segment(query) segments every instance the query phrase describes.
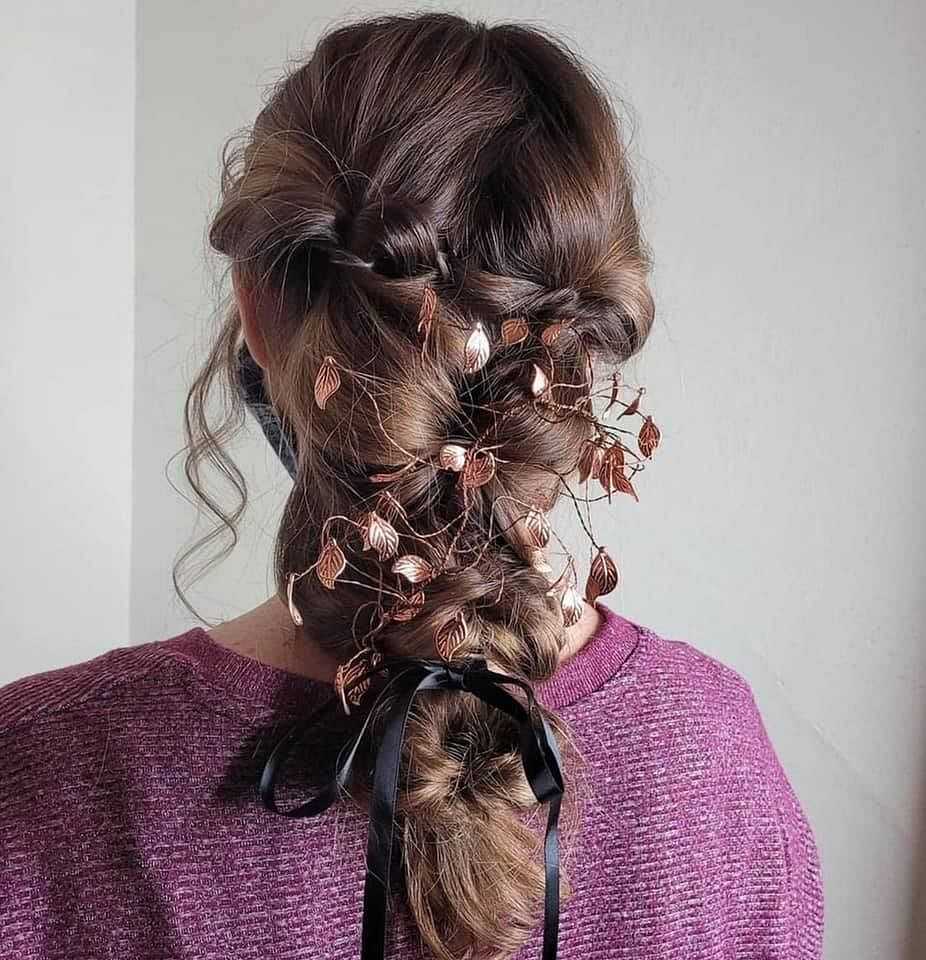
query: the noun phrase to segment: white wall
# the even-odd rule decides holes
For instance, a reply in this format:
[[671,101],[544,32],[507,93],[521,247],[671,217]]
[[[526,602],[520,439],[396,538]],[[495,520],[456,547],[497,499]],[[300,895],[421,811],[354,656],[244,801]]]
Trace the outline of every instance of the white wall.
[[135,16],[133,4],[112,0],[86,5],[47,0],[30,4],[4,4],[0,16],[0,112],[3,118],[0,154],[0,206],[4,223],[0,252],[0,288],[3,298],[2,348],[0,352],[0,490],[3,494],[0,564],[0,614],[4,628],[0,682],[72,662],[126,642],[129,632],[133,337],[133,213]]
[[[656,253],[657,330],[632,373],[644,384],[665,438],[657,462],[638,483],[643,502],[598,515],[624,565],[624,587],[612,604],[632,618],[700,646],[739,669],[754,687],[774,740],[815,826],[825,864],[828,960],[913,960],[926,954],[926,768],[922,581],[926,546],[920,383],[926,345],[922,259],[926,249],[923,194],[926,16],[916,0],[884,6],[787,0],[774,4],[641,2],[605,7],[590,1],[486,2],[460,5],[462,12],[543,22],[570,35],[634,106],[643,218]],[[38,259],[60,217],[34,228],[38,186],[86,164],[73,189],[95,173],[108,188],[120,179],[86,159],[97,134],[124,139],[129,110],[87,135],[86,109],[109,116],[130,85],[76,92],[59,119],[82,149],[59,156],[14,153],[31,187],[17,202],[31,273],[15,263],[16,351],[4,352],[3,415],[22,454],[3,461],[3,484],[14,489],[13,558],[3,563],[18,653],[8,674],[125,640],[97,628],[126,622],[105,604],[124,602],[126,531],[127,406],[113,403],[113,384],[95,385],[86,372],[107,368],[125,391],[126,324],[98,304],[127,283],[125,197],[105,204],[124,229],[103,231],[100,202],[93,203],[94,242],[56,259],[53,281]],[[178,632],[191,622],[173,598],[168,567],[191,533],[194,514],[163,477],[167,460],[180,448],[181,400],[217,301],[202,235],[217,186],[218,152],[225,135],[254,116],[262,88],[334,18],[387,6],[165,0],[139,5],[135,385],[131,638],[138,642]],[[226,619],[266,597],[273,526],[287,482],[255,431],[239,448],[255,501],[238,550],[192,594],[206,615]],[[21,101],[14,115],[32,142],[62,143]],[[51,619],[37,571],[49,568],[57,609],[67,615],[67,629]],[[114,419],[69,421],[61,411],[89,401]],[[57,376],[16,400],[36,376],[38,352]],[[74,362],[80,331],[92,330],[93,348]],[[48,53],[49,39],[32,13],[38,47]],[[61,102],[50,81],[42,103]],[[50,441],[37,435],[35,424],[51,424]],[[110,253],[102,283],[100,245]]]
[[[887,8],[822,0],[768,4],[715,1],[703,3],[487,2],[461,5],[467,13],[542,21],[565,31],[633,104],[646,225],[657,256],[658,327],[636,369],[665,433],[664,450],[639,484],[643,501],[600,516],[622,558],[626,583],[615,604],[630,617],[689,640],[737,667],[752,683],[775,741],[818,832],[827,880],[827,956],[833,960],[909,960],[926,952],[926,931],[914,929],[914,899],[926,890],[923,806],[926,765],[921,583],[924,567],[924,430],[918,418],[918,374],[925,352],[923,275],[917,268],[926,247],[921,191],[926,45],[923,6],[911,0]],[[158,636],[188,623],[172,600],[166,566],[189,529],[190,513],[159,475],[176,446],[179,401],[191,347],[214,299],[200,269],[205,210],[214,198],[217,150],[225,134],[254,116],[261,89],[335,17],[386,7],[294,2],[229,4],[215,2],[142,5],[139,87],[139,274],[133,624],[138,640]],[[208,615],[231,616],[267,595],[267,552],[286,480],[256,433],[242,453],[258,502],[238,551],[194,595]]]

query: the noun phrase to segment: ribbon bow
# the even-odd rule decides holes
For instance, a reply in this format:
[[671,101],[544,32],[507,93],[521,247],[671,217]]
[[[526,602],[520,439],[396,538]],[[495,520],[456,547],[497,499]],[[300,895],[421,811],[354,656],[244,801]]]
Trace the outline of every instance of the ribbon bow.
[[[462,665],[414,658],[388,658],[359,678],[351,686],[362,684],[373,675],[387,670],[392,675],[376,699],[361,728],[340,755],[333,778],[316,797],[285,811],[275,803],[275,783],[281,768],[302,732],[296,727],[281,738],[267,760],[260,779],[259,792],[265,807],[288,818],[317,816],[333,804],[350,782],[353,764],[373,718],[389,697],[396,697],[384,717],[383,732],[376,755],[370,811],[363,906],[361,960],[381,960],[384,956],[392,873],[398,868],[399,854],[396,832],[396,809],[403,742],[414,697],[427,690],[450,690],[467,692],[515,719],[519,730],[519,747],[525,775],[538,804],[549,803],[544,849],[545,885],[543,960],[557,960],[559,918],[559,817],[564,788],[561,760],[553,734],[537,703],[531,687],[526,681],[488,669],[485,659],[471,660]],[[526,707],[504,687],[515,686],[526,694]]]

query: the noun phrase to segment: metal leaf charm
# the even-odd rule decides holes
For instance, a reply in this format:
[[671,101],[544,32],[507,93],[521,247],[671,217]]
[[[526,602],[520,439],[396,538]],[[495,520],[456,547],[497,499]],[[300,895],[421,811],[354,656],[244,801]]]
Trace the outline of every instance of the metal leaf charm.
[[647,416],[639,432],[638,441],[639,448],[644,457],[651,458],[659,443],[661,436],[659,428],[657,427],[650,416]]
[[409,582],[415,584],[428,580],[433,574],[433,567],[423,558],[414,554],[406,554],[396,559],[392,566],[392,572],[403,577]]
[[391,617],[394,621],[405,622],[412,620],[420,613],[424,605],[425,599],[425,595],[423,591],[416,591],[404,601],[397,601],[391,612]]
[[457,444],[449,443],[442,446],[439,455],[439,460],[441,468],[449,471],[458,472],[462,471],[465,467],[467,450],[464,446]]
[[399,535],[390,522],[372,510],[366,517],[363,532],[363,549],[374,549],[381,560],[387,560],[396,554],[399,544]]
[[584,483],[590,478],[597,478],[605,453],[601,446],[596,441],[586,440],[584,444],[578,460],[579,482]]
[[545,327],[541,334],[541,339],[545,346],[552,346],[567,327],[567,323],[558,321],[550,324]]
[[532,366],[532,377],[530,385],[530,392],[534,398],[540,398],[544,396],[549,389],[549,379],[544,371],[538,364],[534,363]]
[[569,627],[577,623],[581,619],[583,611],[583,602],[582,598],[574,586],[570,584],[563,592],[560,598],[560,604],[563,616],[564,626]]
[[598,553],[592,562],[585,590],[585,598],[588,603],[593,604],[599,596],[612,592],[616,587],[619,581],[619,575],[616,565],[604,547],[599,547]]
[[549,522],[544,514],[539,510],[535,508],[531,508],[525,518],[525,524],[530,538],[533,544],[538,547],[545,547],[549,542],[551,531]]
[[303,619],[294,601],[294,585],[298,575],[291,573],[288,578],[287,591],[287,599],[289,612],[293,623],[297,626],[303,625]]
[[466,342],[464,352],[464,369],[466,373],[474,373],[484,367],[489,358],[491,349],[489,340],[482,325],[481,321],[477,321]]
[[391,471],[387,471],[371,474],[369,478],[372,483],[390,483],[400,478],[407,473],[409,469],[409,465],[407,464]]
[[370,649],[365,649],[345,663],[339,665],[336,672],[334,687],[341,700],[345,713],[350,714],[350,706],[358,706],[369,689],[371,681],[369,677],[357,683],[364,674],[378,666],[381,661],[381,656],[377,651]]
[[458,611],[454,616],[439,627],[435,635],[435,646],[440,657],[445,660],[450,661],[456,656],[466,643],[468,636],[467,622],[462,611]]
[[639,502],[639,499],[629,479],[623,473],[616,475],[614,489],[618,492],[624,493],[633,497],[635,501]]
[[437,303],[437,294],[433,287],[428,286],[425,290],[419,310],[418,317],[418,331],[422,336],[426,340],[436,313]]
[[615,441],[605,452],[600,465],[597,478],[605,490],[609,495],[616,490],[622,492],[628,492],[636,496],[628,481],[624,476],[624,451],[619,442]]
[[314,394],[316,403],[320,409],[324,410],[329,399],[340,388],[341,380],[334,358],[330,355],[325,357],[317,373],[314,386]]
[[484,485],[494,478],[496,470],[495,456],[488,450],[474,452],[467,460],[462,475],[462,482],[465,487],[476,488]]
[[529,334],[529,326],[527,320],[523,317],[512,317],[503,321],[501,328],[501,339],[503,344],[507,346],[513,346],[518,344],[525,340]]
[[642,396],[646,389],[642,387],[638,389],[637,396],[625,408],[620,414],[618,418],[632,415],[638,412]]
[[618,402],[620,390],[622,386],[622,376],[620,371],[615,371],[612,376],[611,381],[611,389],[610,398],[604,412],[607,412]]
[[315,569],[316,575],[323,586],[330,590],[334,589],[336,580],[343,572],[346,566],[346,557],[334,538],[329,538],[322,547]]
[[623,451],[617,443],[607,451],[599,473],[598,480],[609,495],[614,491],[628,494],[638,501],[638,497],[630,481],[623,472]]

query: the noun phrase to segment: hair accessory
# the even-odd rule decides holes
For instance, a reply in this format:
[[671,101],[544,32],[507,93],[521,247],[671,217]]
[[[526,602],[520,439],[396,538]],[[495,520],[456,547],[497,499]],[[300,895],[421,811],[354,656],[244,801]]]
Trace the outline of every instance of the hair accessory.
[[335,360],[332,356],[326,356],[321,364],[317,373],[314,385],[315,402],[321,410],[325,409],[328,399],[335,394],[342,384]]
[[[367,847],[361,941],[361,960],[383,960],[389,915],[389,898],[400,863],[400,833],[395,820],[404,736],[415,697],[429,690],[464,691],[508,715],[518,724],[521,759],[526,779],[538,804],[549,804],[544,847],[545,880],[543,960],[556,960],[558,948],[560,876],[558,820],[565,787],[560,756],[553,732],[543,715],[529,682],[488,669],[485,659],[470,660],[462,664],[411,658],[386,658],[343,683],[338,697],[346,704],[354,690],[370,683],[373,676],[386,671],[390,676],[358,732],[340,753],[332,780],[313,798],[285,811],[277,806],[275,796],[277,778],[289,754],[319,714],[324,713],[337,698],[322,706],[316,716],[290,730],[276,744],[264,766],[258,786],[262,802],[271,811],[293,819],[319,815],[337,801],[350,784],[359,748],[377,717],[381,720],[382,735],[376,748]],[[524,705],[505,688],[516,687],[527,697]]]
[[565,627],[570,627],[578,623],[582,616],[583,610],[583,602],[581,596],[573,584],[570,583],[564,590],[560,598],[560,603]]
[[467,451],[466,447],[459,444],[447,443],[441,447],[439,455],[439,461],[442,468],[449,471],[457,472],[461,472],[466,465]]
[[462,610],[458,610],[453,616],[438,628],[435,635],[435,644],[438,654],[443,660],[452,661],[458,657],[468,638],[468,623]]
[[[554,390],[587,389],[587,384],[555,383],[539,363],[529,362],[529,404],[553,417],[581,417],[588,423],[591,436],[580,442],[574,466],[581,484],[596,479],[605,496],[591,499],[611,500],[616,491],[638,499],[631,478],[652,458],[661,441],[661,433],[651,416],[639,410],[646,387],[638,387],[630,400],[621,399],[625,388],[620,371],[613,372],[604,412],[596,417],[591,402],[604,396],[596,391],[570,403],[558,400]],[[321,586],[333,591],[347,568],[347,557],[341,544],[326,531],[333,520],[346,521],[360,532],[363,550],[373,550],[382,562],[392,560],[391,571],[413,586],[424,585],[442,574],[450,563],[456,543],[433,563],[413,552],[397,556],[401,538],[394,524],[403,520],[403,534],[424,543],[430,534],[411,531],[404,509],[391,491],[383,491],[361,519],[329,518],[323,531],[319,556],[309,569],[288,575],[286,598],[291,618],[297,627],[304,623],[294,597],[296,581],[314,570]],[[297,475],[296,445],[293,433],[274,408],[266,392],[263,372],[243,342],[239,350],[238,391],[293,479]],[[500,461],[481,435],[471,446],[447,441],[431,465],[458,474],[463,503],[460,516],[445,526],[458,524],[461,532],[474,501],[471,492],[494,479]],[[591,604],[619,586],[619,570],[605,548],[599,545],[582,515],[566,474],[559,479],[576,506],[578,519],[596,550],[585,586],[584,599]],[[543,509],[529,503],[524,521],[529,546],[524,560],[544,576],[553,572],[545,554],[552,532]],[[319,366],[314,385],[315,402],[321,410],[342,385],[342,375],[358,375],[327,354]],[[464,348],[465,371],[476,372],[488,362],[492,348],[481,321],[474,322]],[[383,621],[411,621],[424,607],[425,595],[420,588],[411,593],[389,591],[394,598],[392,608],[383,612]],[[392,483],[426,460],[398,445],[379,420],[387,442],[407,458],[400,467],[370,476],[373,483]],[[567,627],[581,618],[581,600],[572,571],[567,587],[554,589]],[[531,336],[525,317],[510,317],[502,323],[501,343],[514,346]],[[437,311],[437,294],[428,286],[421,305],[418,330],[426,340]],[[462,646],[457,641],[461,623],[451,619],[442,628],[438,647],[442,655],[453,656]],[[549,323],[538,338],[548,349],[573,322],[569,318]],[[622,422],[637,415],[643,422],[636,431],[623,428]],[[608,425],[603,418],[614,405],[621,405],[614,424]],[[379,408],[361,379],[356,380],[357,389],[368,394],[379,418]],[[375,589],[375,584],[349,580],[353,585]],[[626,445],[634,438],[638,453]]]
[[529,326],[526,318],[520,316],[506,319],[501,326],[501,337],[502,343],[506,346],[514,346],[524,341],[529,335]]
[[489,340],[481,322],[477,320],[466,341],[464,352],[464,371],[469,374],[476,372],[484,367],[489,358],[491,349]]
[[603,546],[599,547],[597,554],[592,562],[586,585],[586,599],[590,604],[594,604],[598,597],[612,592],[616,587],[619,581],[619,573],[615,563]]
[[531,395],[536,399],[540,399],[549,392],[550,384],[549,379],[544,371],[537,363],[532,364],[532,376],[530,386]]
[[295,573],[290,573],[288,577],[287,586],[287,599],[289,612],[293,623],[297,626],[303,626],[303,619],[300,612],[295,604],[293,594],[295,582],[300,576]]

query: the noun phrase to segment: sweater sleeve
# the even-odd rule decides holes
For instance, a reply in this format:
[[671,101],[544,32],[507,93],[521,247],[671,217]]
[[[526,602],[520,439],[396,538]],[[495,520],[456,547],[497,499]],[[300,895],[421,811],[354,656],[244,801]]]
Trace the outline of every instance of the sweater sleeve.
[[812,829],[774,750],[761,718],[759,722],[772,769],[778,801],[778,812],[787,867],[787,881],[785,905],[790,936],[790,948],[786,960],[821,960],[823,953],[823,893],[819,855]]
[[823,930],[824,906],[820,859],[812,828],[774,747],[751,690],[742,680],[746,714],[743,720],[746,734],[751,743],[757,792],[765,797],[769,812],[778,824],[780,852],[785,868],[780,875],[780,887],[774,898],[777,936],[763,957],[767,960],[820,960],[823,956]]

